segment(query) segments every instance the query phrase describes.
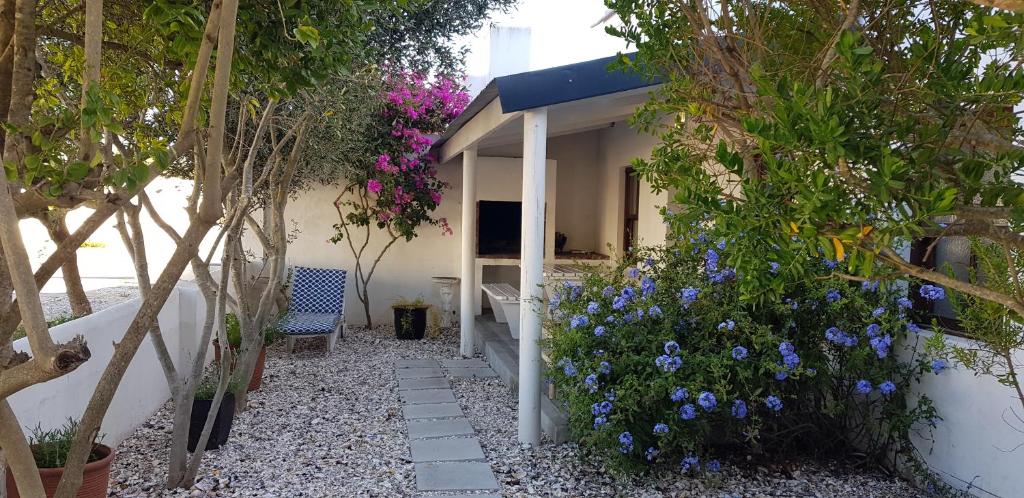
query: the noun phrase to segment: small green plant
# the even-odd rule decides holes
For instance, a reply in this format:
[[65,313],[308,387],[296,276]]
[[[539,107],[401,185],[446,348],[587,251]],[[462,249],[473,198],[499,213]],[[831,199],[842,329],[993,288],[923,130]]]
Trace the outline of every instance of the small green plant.
[[[79,317],[68,315],[61,315],[59,316],[47,321],[48,327],[52,327],[69,322]],[[12,336],[12,340],[17,340],[26,337],[27,333],[23,325],[19,325]]]
[[[240,325],[237,316],[232,313],[225,314],[225,326],[229,345],[234,349],[241,347],[241,336]],[[281,336],[280,331],[274,325],[266,329],[264,333],[264,345],[269,346]]]
[[[66,424],[55,429],[43,430],[41,424],[32,430],[30,437],[31,448],[37,467],[46,469],[61,468],[65,466],[69,450],[79,427],[79,422],[70,418]],[[94,451],[90,454],[88,462],[100,460],[104,455],[97,451],[96,435],[93,439]]]
[[397,309],[422,309],[430,306],[426,303],[423,298],[417,298],[412,300],[401,298],[392,304],[392,308]]
[[[200,382],[196,389],[194,400],[201,401],[208,401],[214,398],[219,382],[219,373],[214,370],[206,373]],[[237,392],[238,382],[232,377],[225,392],[230,393]]]

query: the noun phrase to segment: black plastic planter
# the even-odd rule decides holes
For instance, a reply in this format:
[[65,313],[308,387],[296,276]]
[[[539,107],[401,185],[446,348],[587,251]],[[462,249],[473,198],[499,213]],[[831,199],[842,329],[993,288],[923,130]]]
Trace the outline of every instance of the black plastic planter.
[[[235,400],[233,393],[227,392],[223,398],[214,422],[211,433],[206,446],[206,450],[217,449],[227,441],[233,420]],[[198,444],[206,418],[212,406],[212,400],[194,400],[191,415],[188,439],[188,452],[194,452]]]
[[393,307],[394,315],[394,325],[397,338],[403,340],[422,340],[425,334],[427,319],[427,307]]

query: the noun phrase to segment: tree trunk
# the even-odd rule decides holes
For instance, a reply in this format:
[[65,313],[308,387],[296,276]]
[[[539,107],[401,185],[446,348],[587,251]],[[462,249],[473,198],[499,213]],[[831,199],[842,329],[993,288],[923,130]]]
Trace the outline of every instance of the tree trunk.
[[[91,304],[83,286],[78,263],[77,254],[69,256],[61,267],[72,316],[77,317],[92,314]],[[68,211],[64,209],[51,209],[38,218],[45,225],[51,238],[58,246],[70,237],[70,233],[67,227],[66,216]]]

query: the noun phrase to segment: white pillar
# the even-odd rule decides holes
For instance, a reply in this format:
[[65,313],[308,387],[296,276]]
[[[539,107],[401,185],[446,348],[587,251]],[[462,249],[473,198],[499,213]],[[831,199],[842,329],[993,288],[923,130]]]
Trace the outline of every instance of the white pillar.
[[544,239],[545,227],[545,199],[547,107],[524,112],[523,190],[522,199],[522,224],[520,333],[519,348],[519,415],[518,438],[521,443],[536,445],[540,442],[541,353],[539,343],[541,336],[541,312],[543,308],[543,294],[541,286],[543,282]]
[[475,276],[475,238],[477,231],[476,178],[477,147],[473,146],[463,152],[462,212],[460,297],[461,301],[460,316],[460,352],[463,357],[471,357],[474,352],[474,329],[475,321],[476,297],[479,292]]

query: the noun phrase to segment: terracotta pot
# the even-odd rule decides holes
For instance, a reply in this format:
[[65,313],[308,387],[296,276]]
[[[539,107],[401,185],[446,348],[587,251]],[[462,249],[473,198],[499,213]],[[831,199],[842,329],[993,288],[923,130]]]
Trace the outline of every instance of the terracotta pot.
[[[104,445],[97,445],[94,452],[104,455],[98,460],[85,464],[82,485],[76,494],[77,498],[103,498],[107,497],[110,470],[115,454],[112,449]],[[63,468],[42,468],[39,472],[47,498],[52,498],[55,494],[58,485],[63,473]],[[20,498],[12,473],[8,467],[6,479],[8,498]]]
[[[260,351],[254,367],[253,374],[247,387],[247,391],[251,392],[260,388],[262,384],[262,376],[265,368],[266,352],[266,347],[264,346]],[[214,349],[215,361],[219,363],[220,359],[220,349],[217,341],[215,339],[214,344]]]

